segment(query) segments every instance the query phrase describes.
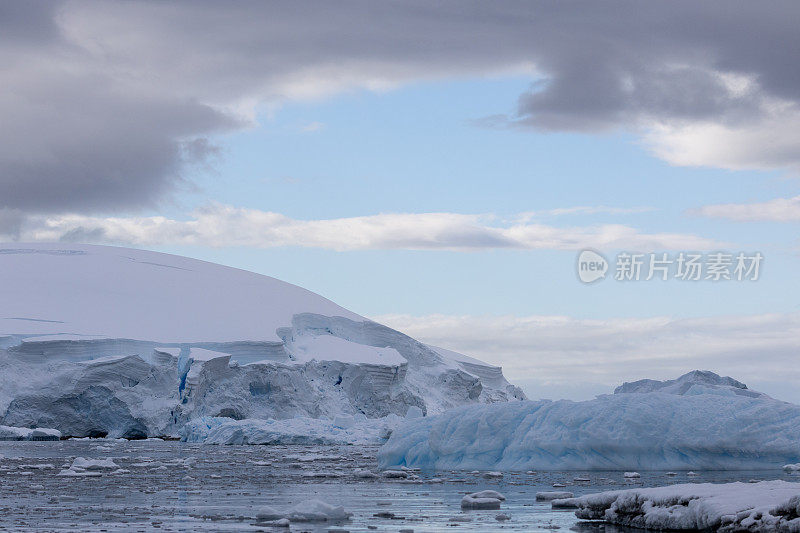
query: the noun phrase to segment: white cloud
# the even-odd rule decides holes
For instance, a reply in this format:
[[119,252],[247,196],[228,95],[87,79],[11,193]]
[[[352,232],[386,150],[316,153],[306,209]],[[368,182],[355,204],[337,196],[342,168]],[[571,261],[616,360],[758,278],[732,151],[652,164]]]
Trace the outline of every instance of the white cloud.
[[[712,370],[744,381],[754,388],[760,384],[767,394],[773,388],[784,392],[782,399],[800,400],[800,391],[784,386],[800,380],[800,369],[796,364],[800,334],[800,313],[679,319],[666,317],[593,320],[556,316],[518,316],[386,315],[372,318],[427,343],[461,352],[503,367],[508,379],[526,386],[526,392],[533,398],[557,393],[579,398],[594,394],[605,388],[609,391],[623,382],[645,378],[670,379],[694,369]],[[786,398],[786,390],[795,390],[793,398]],[[588,387],[582,395],[576,384]]]
[[800,107],[793,103],[773,100],[762,104],[760,116],[750,120],[729,122],[709,120],[693,120],[666,122],[659,122],[645,128],[643,140],[656,156],[672,164],[680,166],[705,166],[741,170],[785,168],[800,172],[800,135]]
[[716,218],[721,218],[744,222],[761,221],[784,222],[800,222],[800,195],[790,198],[779,198],[763,202],[747,204],[737,204],[733,203],[725,204],[708,205],[690,211],[691,214]]
[[575,250],[585,248],[646,250],[709,249],[722,247],[722,243],[690,234],[670,233],[645,233],[629,226],[614,224],[578,227],[562,227],[520,222],[496,226],[496,218],[490,215],[446,213],[388,214],[321,220],[297,220],[278,213],[213,204],[194,211],[189,220],[177,220],[160,216],[148,217],[95,217],[79,215],[29,216],[13,225],[18,234],[11,236],[16,240],[45,241],[71,240],[141,246],[164,245],[192,245],[217,247],[246,246],[261,248],[288,246],[310,247],[337,250],[391,249],[439,250],[465,251],[498,248]]

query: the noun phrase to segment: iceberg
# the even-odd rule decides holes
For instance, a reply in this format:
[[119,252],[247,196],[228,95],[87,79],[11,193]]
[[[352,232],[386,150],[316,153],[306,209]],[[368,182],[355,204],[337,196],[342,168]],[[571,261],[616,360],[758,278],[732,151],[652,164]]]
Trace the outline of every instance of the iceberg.
[[133,249],[89,245],[0,243],[0,301],[4,302],[0,325],[0,424],[25,428],[49,427],[68,437],[105,437],[138,439],[156,436],[178,438],[185,425],[207,418],[228,418],[256,428],[258,421],[301,419],[338,420],[337,431],[345,430],[360,417],[376,419],[430,415],[463,405],[524,399],[524,394],[505,379],[501,369],[451,351],[428,345],[347,310],[305,289],[262,275],[182,257]]
[[681,484],[662,487],[603,492],[566,500],[558,500],[553,503],[557,507],[576,507],[575,515],[580,519],[601,520],[618,525],[645,529],[675,531],[680,530],[726,532],[748,531],[769,532],[800,531],[800,483],[791,483],[783,481],[764,481],[757,483],[700,484]]
[[800,461],[800,406],[776,400],[766,395],[748,390],[742,383],[707,372],[692,372],[676,380],[660,383],[648,381],[645,386],[625,384],[613,393],[588,401],[527,401],[488,405],[471,405],[457,408],[440,415],[406,421],[395,430],[378,453],[380,468],[417,467],[426,469],[507,470],[648,470],[729,469],[736,470],[778,468]]

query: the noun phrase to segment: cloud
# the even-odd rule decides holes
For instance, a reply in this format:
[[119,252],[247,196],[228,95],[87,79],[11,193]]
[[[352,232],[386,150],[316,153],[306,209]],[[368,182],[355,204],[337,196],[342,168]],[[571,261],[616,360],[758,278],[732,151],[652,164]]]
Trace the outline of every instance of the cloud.
[[[679,319],[667,317],[590,320],[559,316],[518,316],[385,315],[372,318],[430,344],[458,351],[503,367],[507,377],[527,385],[527,392],[531,397],[566,391],[575,397],[586,398],[574,385],[588,384],[592,395],[606,387],[608,391],[622,382],[645,378],[670,379],[694,369],[707,369],[735,377],[751,384],[781,382],[785,385],[800,380],[800,371],[794,363],[798,355],[797,339],[800,334],[800,313]],[[795,385],[792,400],[800,401]],[[793,390],[788,387],[776,386],[776,390]]]
[[605,215],[619,215],[638,214],[656,211],[655,207],[642,206],[629,208],[625,207],[593,206],[575,206],[566,208],[559,208],[521,213],[519,219],[527,221],[536,217],[545,216],[585,215],[594,215],[598,214]]
[[520,99],[510,121],[528,129],[595,132],[620,127],[640,133],[659,156],[677,164],[724,166],[728,168],[797,168],[800,76],[796,67],[800,33],[795,30],[800,4],[791,0],[762,4],[716,0],[595,3],[465,2],[293,2],[289,3],[185,1],[164,2],[136,1],[53,0],[41,2],[7,2],[0,6],[0,61],[4,65],[0,99],[0,207],[42,212],[86,212],[151,206],[182,185],[190,162],[199,155],[194,142],[231,130],[252,127],[258,110],[292,99],[317,98],[355,88],[385,90],[410,81],[513,72],[535,72],[537,82]]
[[725,204],[708,205],[690,211],[690,214],[701,216],[726,219],[743,222],[765,221],[778,222],[800,222],[800,195],[790,198],[778,198],[764,202],[747,204],[737,204],[733,203]]
[[556,227],[542,224],[520,223],[497,225],[494,216],[450,213],[391,214],[321,220],[297,220],[278,213],[214,204],[195,210],[188,220],[180,220],[163,217],[95,217],[77,214],[65,215],[34,215],[15,222],[7,238],[34,241],[74,241],[144,246],[169,245],[192,245],[217,247],[242,246],[261,248],[288,246],[310,247],[337,250],[396,249],[465,251],[502,248],[511,249],[551,249],[574,250],[583,248],[651,250],[676,249],[709,249],[722,247],[722,243],[690,234],[644,233],[628,226],[615,224],[581,227]]

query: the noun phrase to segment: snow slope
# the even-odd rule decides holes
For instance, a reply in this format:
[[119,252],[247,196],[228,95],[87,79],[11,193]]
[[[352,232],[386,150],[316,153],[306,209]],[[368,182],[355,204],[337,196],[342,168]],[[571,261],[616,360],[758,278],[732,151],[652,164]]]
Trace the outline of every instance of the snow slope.
[[654,530],[682,530],[726,532],[753,531],[763,532],[800,531],[800,483],[791,483],[783,481],[765,481],[757,483],[703,484],[683,484],[661,487],[607,492],[559,501],[556,505],[577,507],[576,516],[583,519],[602,520],[619,525]]
[[[438,469],[535,470],[575,470],[598,469],[620,470],[777,468],[800,460],[800,406],[779,401],[762,394],[742,395],[743,385],[730,379],[704,373],[690,373],[673,382],[649,382],[646,388],[624,386],[612,395],[605,395],[589,401],[529,401],[483,406],[474,405],[457,408],[443,415],[408,421],[398,428],[380,451],[379,460],[382,469],[403,466]],[[717,384],[708,386],[709,378]]]
[[341,413],[360,414],[373,418],[405,414],[413,406],[431,414],[458,405],[523,398],[521,391],[507,383],[500,369],[458,354],[430,347],[396,331],[359,316],[305,289],[262,275],[172,255],[123,248],[65,244],[0,244],[0,401],[0,425],[55,428],[70,436],[103,435],[134,437],[158,435],[178,436],[181,427],[192,419],[207,416],[240,419],[332,418]]

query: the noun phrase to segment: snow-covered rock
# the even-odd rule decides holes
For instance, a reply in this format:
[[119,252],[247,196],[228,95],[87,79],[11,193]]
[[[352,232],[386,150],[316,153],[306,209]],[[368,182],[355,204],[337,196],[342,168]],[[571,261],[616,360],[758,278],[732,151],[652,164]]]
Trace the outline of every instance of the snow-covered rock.
[[[402,465],[432,469],[565,470],[755,469],[760,468],[779,468],[783,465],[800,461],[800,406],[779,401],[759,393],[740,395],[731,390],[745,390],[735,384],[700,388],[688,395],[682,386],[676,389],[657,387],[649,392],[620,392],[588,401],[526,401],[484,406],[474,405],[457,408],[441,415],[406,421],[394,431],[379,453],[379,465],[383,468],[395,468]],[[695,375],[707,383],[708,373],[694,373],[677,380],[687,384]]]
[[49,428],[36,428],[32,429],[28,428],[4,426],[0,425],[0,441],[51,441],[61,439],[61,434],[58,430]]
[[498,368],[450,351],[428,346],[392,329],[359,316],[311,292],[269,277],[187,258],[132,249],[70,244],[0,244],[0,300],[4,306],[0,324],[0,423],[11,426],[52,427],[69,436],[141,438],[154,435],[177,436],[183,425],[197,417],[216,416],[240,419],[334,418],[339,415],[375,417],[433,414],[455,406],[525,398],[521,391],[507,382]]
[[583,519],[602,520],[618,525],[655,530],[684,530],[724,532],[745,531],[771,532],[800,531],[800,484],[781,481],[766,481],[757,483],[704,484],[685,484],[660,487],[607,492],[579,497],[567,502],[577,507],[576,516]]

